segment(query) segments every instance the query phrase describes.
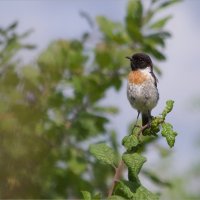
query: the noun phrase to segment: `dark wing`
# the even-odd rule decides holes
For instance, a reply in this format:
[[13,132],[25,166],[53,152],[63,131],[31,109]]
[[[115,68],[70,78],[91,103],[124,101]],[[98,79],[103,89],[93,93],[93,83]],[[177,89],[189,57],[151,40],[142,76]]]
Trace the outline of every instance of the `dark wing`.
[[151,72],[150,72],[152,76],[154,79],[154,83],[157,88],[157,86],[158,80],[154,73],[153,72],[152,70]]

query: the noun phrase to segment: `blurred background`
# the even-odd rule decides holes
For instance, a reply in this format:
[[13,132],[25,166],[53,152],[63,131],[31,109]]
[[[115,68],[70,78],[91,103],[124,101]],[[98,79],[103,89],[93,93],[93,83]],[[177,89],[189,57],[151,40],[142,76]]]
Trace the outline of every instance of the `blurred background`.
[[126,77],[130,69],[129,63],[124,57],[140,51],[148,53],[152,58],[159,81],[158,86],[160,97],[158,105],[153,111],[152,115],[158,115],[164,107],[166,100],[172,99],[176,102],[172,113],[168,116],[168,120],[174,127],[178,134],[174,148],[169,149],[164,138],[159,138],[145,149],[144,154],[147,159],[142,176],[142,180],[147,188],[161,194],[161,199],[200,199],[200,161],[199,157],[200,135],[200,104],[199,79],[200,71],[199,62],[200,42],[199,37],[200,33],[199,18],[200,1],[196,0],[175,1],[155,0],[140,1],[134,0],[86,1],[15,0],[0,0],[0,97],[0,169],[0,198],[81,198],[81,190],[87,190],[94,193],[101,192],[105,198],[114,171],[95,160],[88,151],[88,146],[96,142],[105,141],[118,152],[124,152],[121,141],[124,136],[129,134],[129,125],[135,120],[137,113],[130,106],[126,96]]

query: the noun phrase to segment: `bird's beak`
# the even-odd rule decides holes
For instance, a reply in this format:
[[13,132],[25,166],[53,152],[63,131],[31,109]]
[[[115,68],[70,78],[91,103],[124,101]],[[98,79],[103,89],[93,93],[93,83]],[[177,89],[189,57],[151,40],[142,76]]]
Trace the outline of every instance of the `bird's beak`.
[[128,56],[124,57],[130,60],[132,60],[132,58]]

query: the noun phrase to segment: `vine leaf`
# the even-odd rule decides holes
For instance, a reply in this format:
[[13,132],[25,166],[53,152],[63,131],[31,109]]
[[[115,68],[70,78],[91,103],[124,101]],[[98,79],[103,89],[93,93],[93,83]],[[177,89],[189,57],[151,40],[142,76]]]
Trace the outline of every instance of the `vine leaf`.
[[142,39],[142,34],[139,28],[142,26],[143,7],[143,6],[140,0],[130,0],[128,4],[127,10],[126,23],[126,29],[131,39],[133,39],[135,41],[141,41]]
[[159,199],[158,195],[155,194],[151,192],[146,188],[142,186],[140,186],[136,191],[136,192],[133,199],[138,200],[159,200]]
[[125,164],[127,165],[128,169],[129,180],[131,181],[138,182],[139,184],[139,180],[138,175],[141,169],[143,164],[144,164],[145,161],[146,163],[146,158],[137,153],[129,154],[130,153],[126,153],[124,154],[123,154],[122,158]]
[[127,199],[133,199],[134,194],[133,193],[131,190],[131,188],[129,186],[129,182],[127,181],[119,181],[116,185],[115,189],[114,194],[121,196]]
[[118,163],[118,156],[116,152],[110,147],[108,146],[104,143],[100,143],[98,144],[94,144],[90,145],[89,151],[100,161],[105,164],[108,164],[114,166]]
[[131,134],[132,135],[126,136],[123,138],[122,143],[124,146],[125,148],[126,146],[127,151],[129,151],[134,147],[136,147],[139,143],[139,142],[138,138],[136,134],[135,135]]
[[162,115],[162,116],[165,120],[165,116],[166,117],[168,113],[170,113],[173,108],[174,102],[173,100],[169,100],[166,102],[166,106],[161,115]]
[[171,124],[167,123],[163,123],[162,126],[162,130],[161,132],[162,136],[166,138],[168,144],[171,148],[173,147],[175,142],[175,138],[177,135],[178,134],[174,131],[173,130],[173,126]]
[[116,186],[115,189],[114,193],[117,197],[119,194],[119,196],[127,199],[138,200],[157,200],[159,199],[157,195],[151,192],[146,188],[136,183],[131,182],[127,181],[119,181]]
[[157,21],[150,26],[150,28],[154,29],[158,29],[163,28],[166,24],[172,17],[170,14],[169,16],[167,16]]

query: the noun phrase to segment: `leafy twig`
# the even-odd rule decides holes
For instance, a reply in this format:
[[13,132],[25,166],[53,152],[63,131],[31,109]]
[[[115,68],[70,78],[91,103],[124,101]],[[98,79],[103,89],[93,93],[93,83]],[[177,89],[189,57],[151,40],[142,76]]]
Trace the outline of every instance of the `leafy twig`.
[[[121,157],[121,161],[119,162],[119,157],[118,153],[104,143],[94,144],[90,145],[90,152],[100,161],[111,166],[115,168],[115,174],[112,181],[112,184],[108,192],[108,199],[115,197],[121,197],[127,199],[140,199],[143,197],[142,199],[154,200],[158,200],[159,198],[157,194],[153,193],[143,186],[139,178],[139,174],[141,169],[143,165],[146,161],[145,157],[141,155],[140,148],[145,144],[147,136],[157,136],[157,134],[161,129],[161,135],[166,138],[167,142],[170,147],[173,147],[175,142],[175,138],[177,134],[173,129],[173,126],[165,121],[166,117],[171,111],[173,107],[174,101],[168,100],[165,107],[163,111],[159,116],[153,117],[151,123],[144,126],[138,127],[139,129],[134,130],[131,134],[123,138],[122,143],[126,150]],[[120,180],[122,175],[124,165],[126,165],[128,169],[128,181]],[[141,142],[139,137],[141,134],[141,132],[144,137]],[[153,176],[151,177],[158,182],[157,177]],[[88,195],[84,190],[84,195]],[[119,163],[117,167],[115,166]]]

